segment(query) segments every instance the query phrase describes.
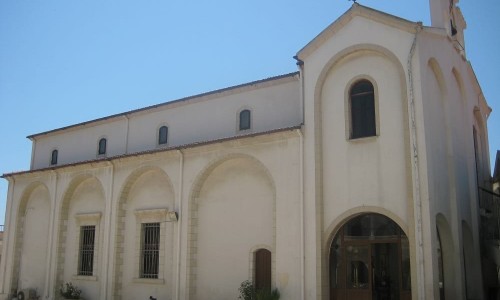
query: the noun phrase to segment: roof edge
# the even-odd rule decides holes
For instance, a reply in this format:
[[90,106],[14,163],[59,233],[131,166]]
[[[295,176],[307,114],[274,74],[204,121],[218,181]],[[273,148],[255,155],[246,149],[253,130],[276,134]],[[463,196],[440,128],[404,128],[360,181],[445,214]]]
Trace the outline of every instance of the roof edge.
[[143,155],[155,154],[156,153],[193,148],[198,147],[230,141],[273,134],[297,130],[302,128],[303,124],[299,124],[294,126],[274,129],[266,131],[246,134],[232,136],[211,140],[197,142],[175,146],[156,149],[136,152],[127,154],[123,154],[110,157],[106,157],[92,160],[81,161],[67,164],[31,170],[7,173],[0,176],[0,178],[6,179],[14,176],[42,172],[52,170],[56,170],[70,167],[103,162],[108,162],[120,159]]
[[415,25],[421,24],[421,22],[415,22],[365,6],[359,4],[355,2],[351,7],[322,31],[301,49],[297,53],[297,57],[303,60],[318,48],[329,38],[345,25],[350,22],[350,20],[357,16],[361,16],[372,20],[377,17],[380,19],[384,19],[387,21],[381,23],[394,26],[398,25],[411,33],[415,30]]
[[183,102],[194,99],[217,94],[250,86],[277,80],[295,77],[301,73],[298,71],[293,72],[266,78],[249,82],[215,90],[181,98],[165,102],[132,110],[95,119],[50,130],[39,133],[33,134],[26,137],[31,140],[33,140],[40,136],[83,126],[98,122],[116,118],[123,117],[137,113],[155,109],[161,107],[165,107],[176,103]]

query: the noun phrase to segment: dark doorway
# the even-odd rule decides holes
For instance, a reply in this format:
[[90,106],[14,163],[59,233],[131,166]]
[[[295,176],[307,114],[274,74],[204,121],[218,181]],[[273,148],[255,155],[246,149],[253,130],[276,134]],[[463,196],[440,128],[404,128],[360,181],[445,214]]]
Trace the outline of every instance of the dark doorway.
[[384,216],[377,214],[366,214],[354,218],[343,226],[336,235],[332,242],[330,249],[330,291],[332,300],[345,300],[349,299],[370,300],[411,300],[410,268],[408,240],[403,232],[396,223]]
[[266,249],[260,249],[255,252],[255,281],[254,279],[256,289],[271,289],[271,252]]

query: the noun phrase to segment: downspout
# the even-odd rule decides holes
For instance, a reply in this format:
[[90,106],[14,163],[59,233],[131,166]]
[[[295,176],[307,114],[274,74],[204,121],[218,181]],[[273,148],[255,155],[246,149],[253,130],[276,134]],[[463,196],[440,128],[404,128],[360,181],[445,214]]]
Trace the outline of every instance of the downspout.
[[181,241],[182,225],[181,227],[182,219],[182,205],[183,177],[184,161],[184,157],[182,152],[179,148],[178,151],[180,157],[179,162],[179,183],[178,191],[179,189],[178,196],[178,211],[179,219],[177,222],[177,255],[176,282],[175,299],[180,300],[180,290],[181,256]]
[[305,249],[305,231],[304,226],[305,228],[304,211],[304,176],[303,171],[304,173],[304,161],[303,157],[304,147],[303,135],[301,129],[297,129],[300,138],[299,155],[299,161],[300,159],[299,166],[300,170],[299,171],[299,180],[300,182],[299,187],[300,193],[299,191],[300,203],[300,218],[301,222],[300,231],[301,246],[300,251],[300,263],[301,285],[301,299],[305,299],[305,255],[304,257]]
[[[58,175],[56,171],[51,171],[54,177],[52,188],[53,192],[53,197],[51,205],[52,205],[51,215],[49,227],[49,247],[50,251],[48,251],[46,258],[48,262],[48,267],[46,271],[45,288],[45,298],[48,299],[52,297],[51,293],[54,291],[49,287],[53,284],[50,283],[56,278],[50,275],[53,273],[52,259],[54,251],[53,247],[54,235],[54,226],[56,218],[57,208],[57,193],[58,179]],[[57,268],[57,266],[54,267]]]
[[[302,128],[297,129],[300,139],[299,152],[299,166],[300,170],[299,171],[300,209],[300,245],[301,243],[300,252],[300,263],[301,285],[300,287],[301,291],[300,295],[301,299],[305,299],[305,233],[304,204],[304,159],[303,155],[304,151],[304,139],[302,131]],[[296,63],[300,70],[300,77],[301,81],[300,90],[301,102],[300,100],[301,117],[301,121],[302,125],[304,124],[305,114],[305,91],[304,84],[305,86],[304,73],[304,61],[298,58],[298,56],[294,56],[294,59],[298,62]]]
[[[114,180],[114,172],[115,166],[113,160],[109,160],[109,167],[110,165],[109,171],[110,175],[108,178],[108,194],[109,198],[106,200],[109,209],[109,213],[107,218],[103,218],[106,222],[104,225],[104,232],[111,235],[111,224],[113,217],[113,210],[114,212],[113,205],[114,201],[113,200],[114,194],[113,196]],[[109,262],[111,261],[110,256],[112,251],[114,251],[114,247],[110,246],[111,236],[103,242],[107,244],[105,246],[103,243],[103,248],[107,249],[106,254],[106,263],[104,273],[104,290],[100,295],[108,296],[109,292],[111,292],[108,285],[109,279]],[[116,244],[116,240],[114,240],[112,245]],[[113,238],[115,239],[118,237],[116,236]]]
[[407,66],[408,70],[409,92],[409,104],[408,106],[410,122],[410,126],[411,158],[412,166],[413,188],[414,210],[416,247],[418,299],[425,299],[425,283],[424,262],[422,216],[422,204],[420,192],[421,187],[420,186],[419,163],[417,139],[415,103],[413,76],[413,65],[412,61],[416,48],[417,40],[419,32],[422,30],[422,23],[418,22],[416,27],[413,42],[408,57]]
[[126,114],[125,116],[127,124],[126,132],[125,147],[125,154],[128,154],[128,150],[129,136],[129,118]]

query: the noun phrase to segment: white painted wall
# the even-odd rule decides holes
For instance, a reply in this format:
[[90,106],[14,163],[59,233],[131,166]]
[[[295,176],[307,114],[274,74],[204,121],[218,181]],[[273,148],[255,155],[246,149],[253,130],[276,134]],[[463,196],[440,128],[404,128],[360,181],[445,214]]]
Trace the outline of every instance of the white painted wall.
[[[57,148],[59,152],[58,165],[96,159],[102,157],[97,155],[98,143],[99,139],[103,137],[107,138],[107,157],[123,154],[158,149],[158,130],[160,126],[165,125],[169,127],[168,137],[169,141],[166,146],[175,146],[235,136],[235,135],[259,132],[300,125],[302,121],[300,102],[299,82],[297,77],[290,76],[205,96],[198,98],[165,105],[147,112],[138,112],[130,115],[113,118],[106,122],[101,121],[82,126],[35,137],[32,169],[38,169],[50,166],[51,151]],[[251,129],[239,132],[239,112],[243,109],[251,109]]]

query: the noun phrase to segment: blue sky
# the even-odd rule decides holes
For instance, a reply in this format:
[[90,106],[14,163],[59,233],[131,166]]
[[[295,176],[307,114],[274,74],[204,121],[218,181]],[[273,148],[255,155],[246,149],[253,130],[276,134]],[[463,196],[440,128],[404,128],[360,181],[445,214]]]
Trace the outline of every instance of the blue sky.
[[[28,135],[191,95],[290,72],[297,71],[293,55],[352,5],[352,1],[342,0],[299,1],[295,0],[214,1],[106,0],[1,0],[0,5],[0,134],[2,142],[0,149],[0,174],[29,169],[31,146]],[[500,14],[500,0],[475,1],[462,0],[459,4],[468,24],[466,35],[467,56],[473,66],[486,98],[494,111],[488,120],[491,160],[500,146],[500,98],[494,92],[500,81],[497,70],[500,66],[500,26],[497,18]],[[430,25],[428,0],[359,0],[361,4],[414,21],[423,21],[425,25]],[[7,182],[0,179],[0,225],[4,222]]]

